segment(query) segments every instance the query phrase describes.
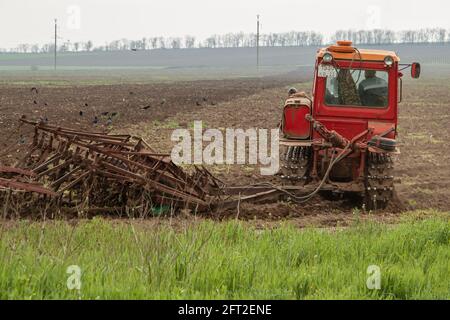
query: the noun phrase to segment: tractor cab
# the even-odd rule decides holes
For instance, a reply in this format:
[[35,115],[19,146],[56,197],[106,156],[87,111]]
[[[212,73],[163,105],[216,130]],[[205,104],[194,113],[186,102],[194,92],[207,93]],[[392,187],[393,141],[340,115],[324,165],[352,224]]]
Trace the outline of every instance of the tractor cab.
[[[374,201],[386,204],[391,197],[393,185],[391,155],[399,152],[396,144],[398,115],[398,104],[401,100],[403,70],[411,66],[411,77],[418,78],[420,74],[420,64],[416,63],[402,65],[395,51],[359,49],[353,46],[351,41],[338,41],[337,44],[318,50],[316,57],[312,98],[291,88],[283,110],[281,143],[284,163],[280,175],[289,181],[316,182],[335,191],[354,191],[369,194],[369,206]],[[376,168],[379,174],[370,171],[367,166]],[[372,161],[378,161],[376,166]]]
[[[394,138],[397,126],[398,80],[398,66],[400,59],[394,52],[381,50],[365,50],[352,47],[350,41],[341,41],[336,45],[319,50],[316,61],[315,75],[313,117],[324,124],[328,128],[339,133],[347,139],[351,139],[370,126],[373,130],[372,134],[376,134],[389,127],[395,128],[388,136]],[[313,138],[318,137],[318,133],[313,133]]]
[[[401,77],[404,76],[399,71],[400,59],[395,52],[382,50],[368,50],[355,48],[350,41],[338,41],[337,45],[333,45],[322,49],[317,52],[315,68],[313,94],[312,98],[307,98],[305,94],[293,93],[286,102],[283,126],[283,133],[286,138],[301,139],[319,138],[319,134],[311,129],[310,121],[304,118],[305,113],[310,113],[314,119],[322,122],[328,129],[336,131],[349,140],[366,129],[371,128],[374,135],[390,128],[394,128],[387,136],[395,139],[397,125],[398,103],[401,99],[402,85]],[[411,73],[413,78],[418,78],[421,66],[417,63],[405,66],[411,66]]]

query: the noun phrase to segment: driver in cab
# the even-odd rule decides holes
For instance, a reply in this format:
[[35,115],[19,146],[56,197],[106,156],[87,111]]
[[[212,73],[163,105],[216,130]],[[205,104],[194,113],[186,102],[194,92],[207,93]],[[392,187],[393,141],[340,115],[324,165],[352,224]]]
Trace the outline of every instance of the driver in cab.
[[387,81],[383,79],[376,76],[376,70],[365,70],[365,79],[359,85],[358,90],[362,105],[366,106],[381,107],[387,106],[387,93],[388,85]]

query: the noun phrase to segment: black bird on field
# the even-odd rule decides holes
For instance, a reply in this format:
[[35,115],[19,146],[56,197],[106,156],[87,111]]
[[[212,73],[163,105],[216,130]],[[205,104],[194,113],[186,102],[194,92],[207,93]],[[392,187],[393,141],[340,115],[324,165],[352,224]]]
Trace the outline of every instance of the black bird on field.
[[146,106],[145,106],[141,109],[145,110],[149,109],[151,106],[152,105],[148,105]]
[[49,105],[45,102],[44,105],[47,106]]
[[38,91],[36,87],[32,87],[31,90],[32,93],[34,91],[37,95],[38,93]]
[[87,107],[88,107],[88,103],[85,103],[84,106]]
[[39,122],[43,124],[47,124],[48,122],[48,118],[45,116],[46,117],[40,116],[39,118]]
[[32,103],[37,104],[37,101],[35,100],[32,101],[34,102]]
[[207,98],[205,97],[203,97],[203,101],[206,102],[207,102]]
[[97,116],[95,116],[93,122],[94,125],[97,125],[99,121]]
[[201,103],[198,101],[196,101],[196,106],[201,106]]
[[80,116],[83,116],[83,111],[80,110],[79,113]]
[[110,113],[107,111],[106,112],[102,112],[101,115],[106,116]]

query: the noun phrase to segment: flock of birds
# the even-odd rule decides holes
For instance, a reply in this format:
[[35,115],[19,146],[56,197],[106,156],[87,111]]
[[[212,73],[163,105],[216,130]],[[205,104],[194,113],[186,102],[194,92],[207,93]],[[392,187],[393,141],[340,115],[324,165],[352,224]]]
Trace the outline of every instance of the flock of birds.
[[[118,116],[118,112],[111,112],[105,111],[107,112],[102,112],[98,115],[94,115],[94,118],[92,119],[92,123],[95,127],[96,126],[100,123],[100,117],[107,117],[106,124],[106,126],[110,127],[113,123],[113,119],[114,119]],[[34,93],[33,104],[37,105],[38,103],[36,96],[40,93],[36,87],[32,87],[30,92]],[[46,116],[40,116],[39,118],[39,122],[44,124],[48,123],[48,117]],[[86,116],[85,115],[85,111],[79,109],[78,113],[80,117]],[[89,107],[89,103],[84,103],[84,107]],[[43,105],[48,106],[48,105],[45,101]]]
[[[112,112],[108,111],[104,111],[94,116],[91,122],[94,127],[102,124],[103,123],[109,128],[111,128],[114,121],[118,118],[119,114],[117,111]],[[39,91],[37,87],[32,87],[31,92],[33,96],[32,98],[32,102],[34,105],[38,105],[38,99]],[[208,98],[204,97],[200,99],[195,101],[196,106],[202,106],[208,103]],[[46,124],[50,121],[46,115],[41,115],[37,120],[41,123]],[[86,117],[88,113],[81,108],[78,112],[79,117]],[[18,144],[25,144],[26,140],[25,136],[21,134],[19,138]],[[142,110],[146,110],[150,109],[153,105],[149,104],[141,107]],[[158,105],[164,106],[167,101],[163,98]],[[83,104],[85,108],[89,107],[89,104],[87,102]],[[211,101],[210,105],[214,106],[217,104]],[[48,106],[47,102],[43,102],[44,106]],[[131,91],[129,94],[132,95],[135,93]],[[123,102],[127,101],[124,97]]]
[[[119,115],[119,112],[113,112],[105,111],[93,116],[92,122],[92,126],[96,126],[102,123],[106,119],[105,123],[107,127],[111,127]],[[31,87],[31,93],[34,94],[33,99],[33,104],[37,105],[38,103],[37,97],[39,93],[38,89],[35,87]],[[203,104],[208,102],[208,98],[204,97],[200,100],[196,100],[196,106],[202,106]],[[39,122],[44,124],[48,123],[48,116],[39,116]],[[86,112],[81,109],[78,112],[79,117],[86,117]],[[149,110],[153,105],[149,104],[140,108],[143,110]],[[162,106],[166,104],[166,99],[162,99],[159,105]],[[89,107],[89,103],[84,103],[84,107]],[[129,94],[132,95],[135,93],[130,90]],[[43,102],[45,106],[48,106],[47,102]],[[211,101],[211,105],[215,105],[215,103]],[[122,101],[126,101],[125,97]]]

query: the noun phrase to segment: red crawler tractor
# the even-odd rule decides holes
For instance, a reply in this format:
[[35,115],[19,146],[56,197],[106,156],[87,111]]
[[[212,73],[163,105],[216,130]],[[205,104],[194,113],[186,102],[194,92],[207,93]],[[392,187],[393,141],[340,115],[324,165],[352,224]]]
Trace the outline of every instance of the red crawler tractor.
[[394,180],[392,155],[399,153],[396,143],[398,115],[398,105],[402,97],[402,70],[411,67],[411,78],[418,78],[420,74],[420,63],[400,64],[400,59],[394,52],[379,50],[360,50],[352,46],[351,41],[340,41],[335,45],[319,50],[316,59],[312,99],[292,88],[285,104],[282,120],[282,129],[283,137],[280,142],[283,151],[280,175],[291,184],[319,184],[318,190],[335,193],[351,192],[362,195],[366,209],[380,209],[386,207],[393,194]]
[[175,210],[184,208],[204,212],[215,212],[222,209],[234,208],[244,201],[260,202],[276,200],[283,195],[299,202],[306,201],[319,192],[343,193],[350,192],[362,195],[367,209],[377,209],[385,207],[393,195],[394,182],[392,156],[399,152],[396,145],[398,105],[402,95],[402,70],[411,67],[412,78],[419,78],[421,66],[417,63],[402,65],[394,52],[377,50],[359,50],[346,40],[335,45],[318,51],[315,67],[312,99],[292,88],[283,110],[281,146],[284,150],[280,175],[290,186],[280,187],[267,182],[251,186],[228,186],[213,176],[204,168],[197,168],[190,173],[175,165],[169,156],[154,151],[143,139],[127,135],[115,135],[69,129],[21,119],[21,123],[34,126],[34,135],[27,154],[13,167],[0,166],[0,203],[20,203],[24,213],[34,208],[55,205],[77,213],[82,207],[82,213],[89,211],[121,212],[127,215],[137,211],[142,217],[155,208],[168,207]]

